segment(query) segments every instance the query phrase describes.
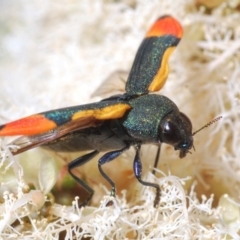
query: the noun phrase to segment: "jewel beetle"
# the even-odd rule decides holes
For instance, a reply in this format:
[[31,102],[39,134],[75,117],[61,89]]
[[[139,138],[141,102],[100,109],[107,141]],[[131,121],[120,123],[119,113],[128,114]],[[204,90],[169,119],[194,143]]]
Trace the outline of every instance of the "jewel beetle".
[[183,31],[179,22],[168,14],[159,18],[153,25],[147,33],[138,50],[129,75],[127,80],[124,94],[113,96],[99,102],[53,110],[32,115],[0,126],[0,136],[8,136],[23,135],[12,143],[19,147],[13,154],[15,155],[35,147],[40,146],[46,147],[56,151],[66,152],[91,150],[90,152],[70,162],[68,166],[68,170],[71,176],[89,192],[89,196],[85,203],[89,202],[94,192],[85,182],[73,174],[72,170],[80,166],[89,161],[100,152],[107,152],[98,160],[98,168],[103,177],[108,181],[112,188],[111,195],[115,197],[115,184],[102,169],[103,165],[113,160],[132,146],[135,147],[135,157],[133,161],[133,170],[136,177],[141,184],[152,187],[156,189],[156,196],[154,202],[154,206],[158,205],[160,197],[160,188],[158,184],[147,182],[142,180],[142,166],[140,156],[141,144],[158,144],[165,143],[173,146],[175,150],[180,150],[180,158],[184,157],[193,146],[193,139],[192,126],[191,122],[187,116],[179,110],[175,103],[165,96],[148,93],[159,91],[164,85],[168,75],[168,61],[171,54],[180,41]]

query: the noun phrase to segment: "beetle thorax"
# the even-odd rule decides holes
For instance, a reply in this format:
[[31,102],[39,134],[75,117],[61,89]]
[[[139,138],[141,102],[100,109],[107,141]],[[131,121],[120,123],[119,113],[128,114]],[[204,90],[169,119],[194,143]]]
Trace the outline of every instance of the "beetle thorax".
[[140,141],[144,143],[159,143],[159,135],[158,131],[160,123],[163,117],[167,114],[172,111],[178,111],[177,106],[170,100],[166,97],[161,95],[156,95],[152,94],[150,95],[145,95],[130,101],[132,108],[129,112],[125,117],[122,123],[125,129],[130,136],[137,141]]

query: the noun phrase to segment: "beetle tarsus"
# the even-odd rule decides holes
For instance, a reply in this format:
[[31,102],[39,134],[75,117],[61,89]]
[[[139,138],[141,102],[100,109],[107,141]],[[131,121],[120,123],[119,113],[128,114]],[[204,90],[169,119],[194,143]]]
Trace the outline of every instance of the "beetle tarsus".
[[110,196],[111,196],[115,197],[116,193],[116,188],[115,187],[111,189]]

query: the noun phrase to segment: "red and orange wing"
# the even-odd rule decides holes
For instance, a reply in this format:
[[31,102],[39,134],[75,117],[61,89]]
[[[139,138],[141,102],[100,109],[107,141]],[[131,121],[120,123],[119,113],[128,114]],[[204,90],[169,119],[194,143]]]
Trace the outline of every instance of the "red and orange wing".
[[129,104],[123,101],[118,101],[103,101],[101,102],[83,105],[60,109],[55,110],[41,113],[33,115],[14,121],[4,125],[0,126],[0,136],[13,136],[22,135],[27,137],[22,137],[12,142],[20,147],[15,154],[25,151],[29,149],[46,143],[61,137],[69,133],[77,130],[84,129],[90,127],[95,127],[99,124],[105,120],[116,119],[121,118],[131,107]]

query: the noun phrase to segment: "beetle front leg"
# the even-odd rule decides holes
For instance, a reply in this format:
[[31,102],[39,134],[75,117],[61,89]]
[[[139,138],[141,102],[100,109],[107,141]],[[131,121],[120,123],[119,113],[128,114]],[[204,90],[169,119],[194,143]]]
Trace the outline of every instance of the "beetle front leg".
[[156,194],[154,202],[154,207],[156,207],[159,203],[160,196],[161,192],[161,190],[158,184],[148,182],[144,181],[141,179],[142,171],[142,165],[140,157],[140,151],[141,145],[137,145],[136,150],[136,154],[134,159],[133,166],[134,173],[139,182],[143,185],[146,186],[154,187],[156,190]]
[[161,144],[159,144],[158,147],[155,159],[153,168],[152,173],[154,176],[156,172],[156,170],[154,170],[158,168],[158,164],[160,156],[161,148]]
[[130,147],[128,146],[120,150],[116,150],[111,152],[109,152],[105,154],[99,159],[98,163],[98,167],[101,174],[108,182],[111,186],[111,191],[110,196],[111,196],[115,197],[116,193],[116,188],[114,183],[104,171],[103,172],[102,165],[103,165],[115,159],[120,155],[126,150]]

